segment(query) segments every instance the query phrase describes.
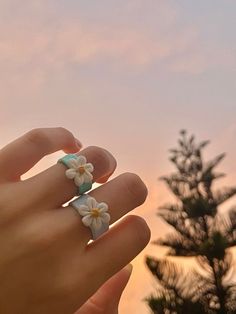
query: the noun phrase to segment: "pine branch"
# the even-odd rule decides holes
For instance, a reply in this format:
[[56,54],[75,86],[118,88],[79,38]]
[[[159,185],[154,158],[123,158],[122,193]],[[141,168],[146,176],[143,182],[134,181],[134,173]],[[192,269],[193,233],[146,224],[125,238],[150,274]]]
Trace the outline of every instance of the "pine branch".
[[212,160],[207,162],[205,166],[203,168],[203,173],[211,173],[214,168],[225,158],[226,154],[224,153],[221,154],[217,156]]
[[190,273],[184,273],[183,269],[172,262],[165,260],[158,260],[147,256],[146,263],[149,269],[156,278],[161,286],[161,288],[157,290],[155,295],[152,295],[148,298],[146,300],[153,311],[153,313],[170,313],[186,313],[209,313],[205,305],[200,301],[201,295],[202,290],[199,284],[193,283],[193,281]]
[[169,247],[168,255],[177,256],[195,256],[200,268],[204,271],[205,275],[194,272],[188,273],[188,278],[181,268],[169,262],[162,263],[152,258],[147,259],[146,264],[158,281],[160,286],[155,297],[151,296],[148,302],[154,313],[195,313],[194,309],[200,306],[197,313],[222,314],[236,314],[236,286],[232,256],[229,249],[236,245],[236,207],[229,211],[229,215],[223,217],[218,214],[218,207],[236,194],[236,187],[222,189],[214,192],[212,186],[215,180],[223,177],[224,173],[216,172],[215,169],[226,155],[222,154],[207,162],[203,162],[202,150],[209,144],[209,140],[196,145],[194,136],[187,137],[187,131],[181,130],[181,137],[178,142],[178,148],[170,150],[171,154],[170,160],[176,166],[176,173],[161,178],[168,186],[178,200],[177,204],[167,204],[160,209],[159,216],[167,222],[176,231],[153,243]]
[[229,213],[229,219],[230,223],[229,224],[229,228],[227,230],[227,234],[229,245],[230,247],[235,246],[236,246],[236,208],[232,208]]
[[193,226],[191,224],[187,224],[186,221],[185,216],[186,216],[184,212],[176,207],[173,207],[173,211],[172,212],[172,208],[167,209],[167,206],[166,209],[162,209],[158,214],[158,216],[162,218],[164,220],[171,226],[179,233],[188,238],[191,238],[194,234]]
[[199,195],[196,197],[190,196],[182,199],[183,205],[183,209],[187,214],[189,219],[193,219],[205,216],[210,216],[214,217],[216,215],[217,211],[216,205],[213,200],[210,199],[202,196],[203,195]]
[[229,312],[227,313],[234,314],[236,313],[236,282],[233,284],[229,284],[229,285],[225,287],[226,291],[227,299],[226,303],[226,307],[228,311]]
[[213,192],[215,202],[217,206],[222,205],[223,203],[231,198],[236,195],[236,187],[230,188],[225,188],[215,192],[214,194]]
[[236,245],[236,212],[235,208],[232,208],[229,212],[229,214],[224,216],[218,214],[212,222],[210,226],[209,227],[209,231],[211,235],[215,234],[215,233],[219,232],[224,239],[225,245],[225,250],[230,248]]
[[197,251],[196,244],[191,241],[192,240],[185,237],[180,234],[176,234],[172,233],[173,234],[168,234],[165,239],[159,239],[155,241],[153,241],[154,244],[168,247],[170,248],[168,252],[167,251],[167,255],[172,256],[195,256],[197,255]]

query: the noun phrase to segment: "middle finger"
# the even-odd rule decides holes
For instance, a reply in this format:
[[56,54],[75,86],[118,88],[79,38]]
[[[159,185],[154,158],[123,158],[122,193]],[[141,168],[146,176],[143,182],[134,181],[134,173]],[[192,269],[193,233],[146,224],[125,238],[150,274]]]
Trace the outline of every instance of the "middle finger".
[[[95,189],[89,193],[89,196],[93,197],[99,202],[104,202],[108,204],[109,208],[109,213],[111,217],[110,225],[112,224],[132,210],[141,205],[145,200],[147,196],[147,189],[140,177],[135,174],[131,173],[124,173],[115,178],[103,185]],[[90,229],[90,228],[84,226],[82,222],[82,218],[70,204],[69,206],[56,210],[58,215],[56,219],[57,219],[58,223],[56,224],[65,230],[70,230],[70,232],[74,232],[74,236],[69,236],[70,240],[71,238],[77,239],[76,242],[80,241],[82,243],[86,246],[92,235]],[[68,232],[64,231],[62,234],[66,234]]]
[[[60,243],[63,248],[73,246],[73,251],[75,246],[79,252],[83,251],[87,246],[88,241],[91,239],[91,230],[83,225],[81,218],[74,208],[70,206],[62,207],[52,210],[47,210],[43,212],[35,212],[30,215],[25,216],[20,222],[19,220],[16,228],[14,225],[17,241],[31,244],[29,245],[37,251],[45,250],[45,247],[50,247],[56,243]],[[131,173],[124,173],[105,184],[95,189],[88,194],[93,197],[99,202],[105,201],[109,206],[109,212],[111,216],[110,224],[112,224],[129,212],[139,206],[145,201],[147,194],[147,190],[145,185],[141,179],[136,175]],[[6,232],[10,232],[12,231],[8,228]],[[9,244],[5,249],[9,249]],[[22,249],[20,245],[18,249]]]

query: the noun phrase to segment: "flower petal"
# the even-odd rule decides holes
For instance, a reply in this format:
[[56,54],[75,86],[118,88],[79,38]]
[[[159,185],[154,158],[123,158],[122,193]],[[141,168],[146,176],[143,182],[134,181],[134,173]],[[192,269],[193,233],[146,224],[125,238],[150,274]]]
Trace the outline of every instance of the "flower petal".
[[93,177],[90,173],[86,171],[83,175],[84,179],[84,182],[89,183],[92,181]]
[[78,165],[78,163],[76,159],[70,159],[67,163],[67,165],[71,168],[77,169]]
[[66,177],[70,179],[74,179],[76,175],[76,170],[72,168],[67,170],[66,169],[65,175],[66,173]]
[[84,182],[84,177],[78,174],[75,176],[75,177],[74,181],[77,187],[78,185],[78,187],[81,186]]
[[89,206],[84,205],[80,205],[80,207],[78,209],[79,214],[83,216],[90,215],[90,211],[88,207]]
[[102,202],[98,204],[97,203],[97,208],[99,208],[99,212],[102,213],[109,211],[108,210],[108,205],[106,203]]
[[109,214],[107,213],[102,213],[100,217],[103,223],[109,223],[109,222],[111,218]]
[[87,199],[87,206],[88,206],[90,210],[97,207],[97,203],[95,199],[96,198],[90,197]]
[[100,229],[102,225],[102,222],[100,217],[96,218],[94,218],[92,222],[92,227],[96,230]]
[[93,172],[94,171],[94,167],[91,163],[88,163],[84,166],[85,168],[88,172]]
[[77,162],[79,167],[82,166],[84,166],[85,165],[87,161],[85,157],[83,156],[78,156]]
[[85,216],[82,218],[82,220],[83,224],[88,227],[89,226],[93,223],[93,218],[89,215]]

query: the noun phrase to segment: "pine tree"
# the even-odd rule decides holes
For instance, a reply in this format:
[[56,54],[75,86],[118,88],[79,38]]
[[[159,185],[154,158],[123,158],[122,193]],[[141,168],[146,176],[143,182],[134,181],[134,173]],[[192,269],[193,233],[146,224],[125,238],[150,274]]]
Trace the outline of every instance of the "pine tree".
[[[214,170],[226,155],[224,153],[207,162],[203,162],[202,153],[210,141],[205,141],[197,144],[194,136],[188,136],[187,131],[181,131],[177,149],[170,149],[171,156],[170,160],[175,166],[177,171],[169,176],[160,178],[166,183],[177,199],[176,204],[168,204],[160,208],[158,214],[175,230],[162,239],[153,242],[156,244],[170,248],[164,259],[158,259],[150,256],[146,258],[146,265],[157,280],[158,285],[155,293],[145,299],[153,313],[158,314],[196,314],[204,313],[215,314],[236,313],[236,273],[233,260],[232,247],[236,245],[236,208],[231,208],[224,216],[219,213],[219,206],[231,198],[236,194],[236,188],[222,188],[218,190],[213,189],[213,183],[225,175]],[[194,257],[197,263],[197,268],[186,271],[180,264],[168,260],[168,256],[183,257]]]

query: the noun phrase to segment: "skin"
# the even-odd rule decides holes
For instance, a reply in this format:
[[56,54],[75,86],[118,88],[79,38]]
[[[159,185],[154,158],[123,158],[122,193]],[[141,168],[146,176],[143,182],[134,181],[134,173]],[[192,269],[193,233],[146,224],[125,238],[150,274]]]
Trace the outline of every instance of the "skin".
[[90,230],[83,225],[75,209],[64,205],[75,196],[76,188],[72,180],[67,179],[65,175],[65,166],[61,164],[56,164],[42,172],[26,180],[21,180],[21,176],[34,166],[42,157],[62,149],[66,153],[76,153],[84,155],[94,166],[94,181],[102,183],[107,181],[116,168],[116,159],[107,151],[98,147],[89,147],[80,152],[81,144],[76,140],[71,132],[63,128],[33,129],[0,150],[0,269],[0,313],[9,314],[53,314],[67,314],[71,313],[82,314],[89,313],[93,314],[106,313],[113,314],[118,313],[118,305],[121,294],[128,281],[131,271],[130,266],[123,268],[148,244],[150,237],[150,231],[146,223],[141,217],[130,215],[122,218],[127,213],[143,203],[147,195],[147,190],[143,182],[137,175],[130,173],[125,173],[111,180],[89,193],[99,202],[103,201],[108,204],[112,224],[122,217],[111,229],[96,241],[88,243],[91,238]]
[[118,314],[118,308],[121,295],[130,277],[132,270],[132,266],[128,264],[128,267],[126,267],[116,274],[110,279],[90,298],[76,313],[77,314]]

